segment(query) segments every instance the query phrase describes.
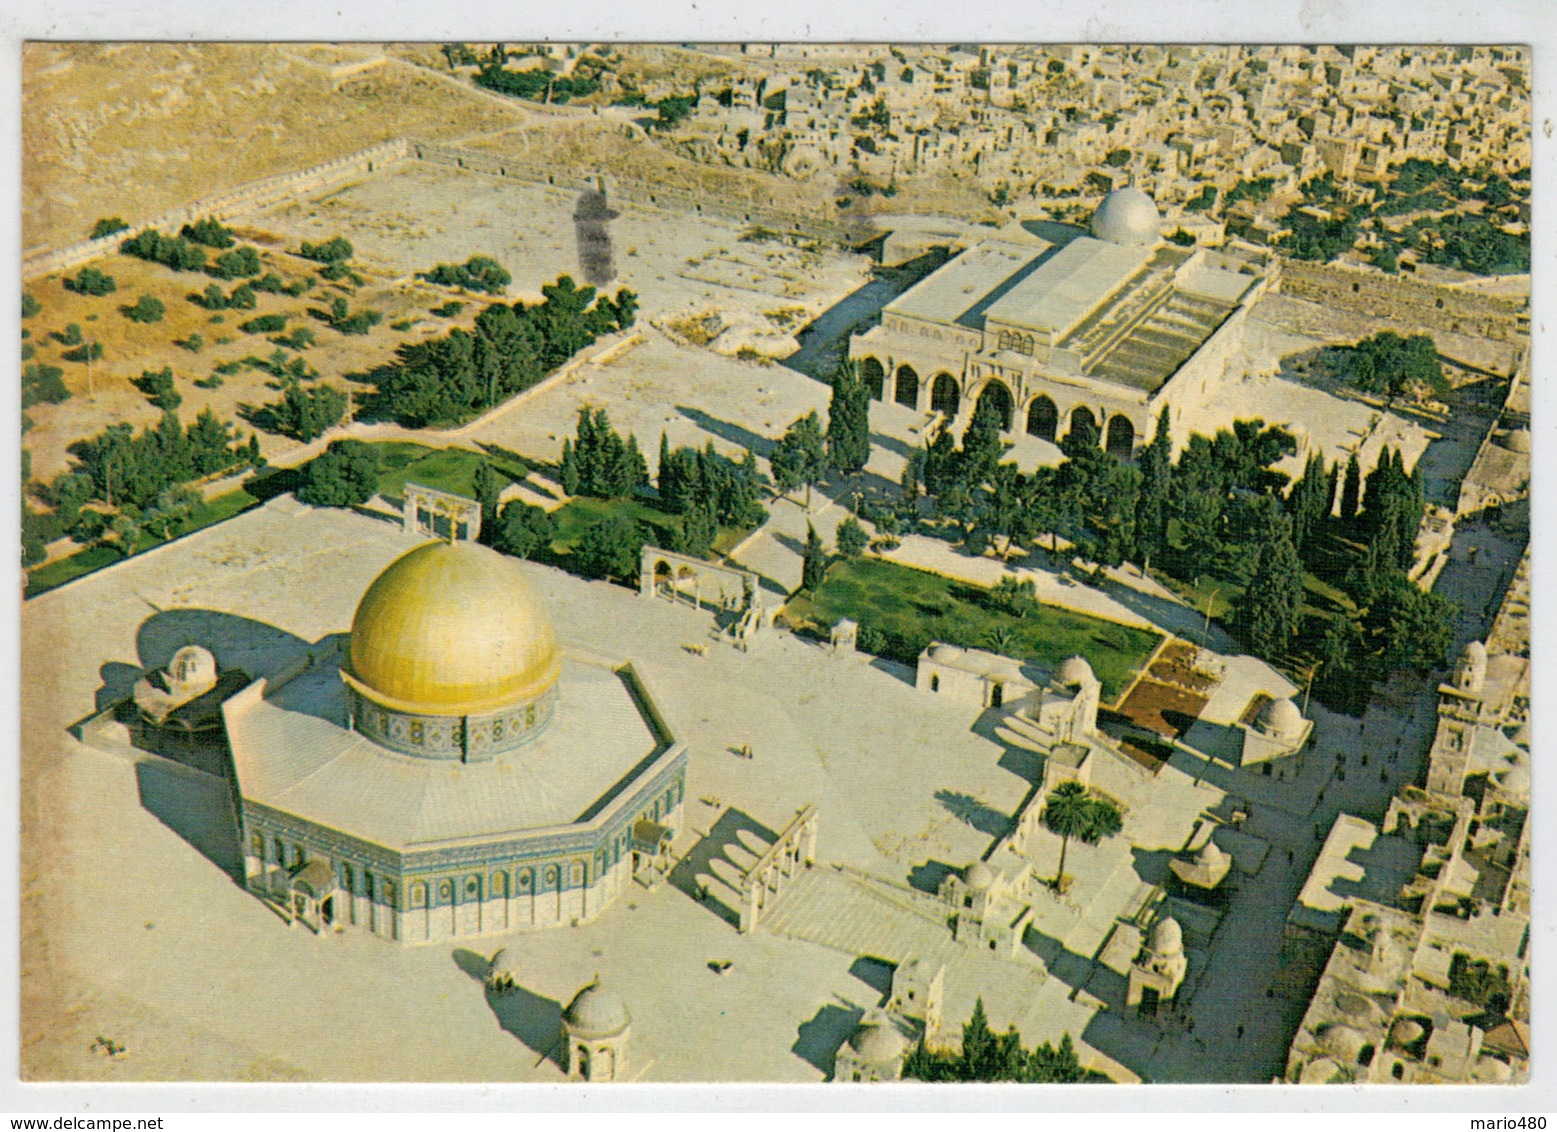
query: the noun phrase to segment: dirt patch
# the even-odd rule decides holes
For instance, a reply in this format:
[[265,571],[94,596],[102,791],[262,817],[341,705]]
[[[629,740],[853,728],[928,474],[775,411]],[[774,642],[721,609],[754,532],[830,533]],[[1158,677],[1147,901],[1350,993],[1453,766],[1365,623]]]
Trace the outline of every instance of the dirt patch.
[[1197,719],[1208,702],[1208,698],[1185,689],[1142,678],[1134,687],[1117,713],[1131,724],[1165,737],[1175,739],[1183,735]]
[[1217,685],[1218,676],[1197,666],[1201,650],[1195,646],[1182,641],[1175,641],[1164,647],[1149,670],[1148,675],[1159,683],[1179,688],[1194,694],[1207,692]]

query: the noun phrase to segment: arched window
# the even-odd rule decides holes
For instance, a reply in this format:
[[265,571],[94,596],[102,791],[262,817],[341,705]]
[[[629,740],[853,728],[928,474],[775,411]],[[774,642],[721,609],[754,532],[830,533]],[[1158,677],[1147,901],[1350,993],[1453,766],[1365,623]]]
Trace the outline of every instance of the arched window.
[[410,892],[411,903],[413,907],[422,907],[426,905],[427,901],[427,889],[425,883],[416,883],[411,887]]
[[572,864],[571,873],[571,884],[575,887],[580,887],[584,884],[585,872],[585,866],[581,863],[577,863]]

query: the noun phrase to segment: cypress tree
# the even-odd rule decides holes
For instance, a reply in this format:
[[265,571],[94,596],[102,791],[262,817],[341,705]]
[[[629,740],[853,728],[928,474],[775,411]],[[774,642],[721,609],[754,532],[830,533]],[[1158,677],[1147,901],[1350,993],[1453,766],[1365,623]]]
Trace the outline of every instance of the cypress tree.
[[989,479],[1003,451],[1003,444],[1000,438],[1001,418],[999,407],[993,398],[983,397],[978,402],[963,435],[958,462],[961,479],[966,486],[971,488]]
[[667,433],[662,429],[656,473],[656,487],[663,499],[671,494],[666,481],[667,474],[670,464],[670,452]]
[[846,475],[862,471],[869,458],[869,393],[852,362],[845,362],[835,369],[829,411],[829,420],[826,439],[828,460],[833,468]]
[[826,562],[822,542],[813,525],[808,522],[808,530],[802,567],[802,588],[815,593],[822,583],[825,573]]
[[1351,453],[1344,474],[1341,496],[1339,519],[1343,532],[1352,533],[1355,524],[1360,502],[1360,483],[1361,479],[1360,468],[1356,454]]
[[1303,591],[1302,564],[1292,543],[1290,520],[1278,515],[1273,529],[1262,543],[1256,555],[1252,581],[1235,608],[1235,622],[1243,638],[1254,654],[1270,661],[1278,660],[1285,656],[1299,628]]
[[1167,544],[1171,482],[1171,445],[1168,410],[1164,410],[1159,416],[1153,441],[1142,452],[1139,465],[1141,476],[1135,507],[1135,552],[1144,569],[1148,567],[1152,556]]

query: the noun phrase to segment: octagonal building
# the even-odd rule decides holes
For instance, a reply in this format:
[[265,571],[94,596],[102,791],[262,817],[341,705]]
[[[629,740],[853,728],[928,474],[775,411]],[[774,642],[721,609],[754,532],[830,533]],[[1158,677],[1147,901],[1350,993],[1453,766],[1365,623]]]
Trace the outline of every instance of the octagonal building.
[[258,680],[223,705],[238,799],[247,886],[292,921],[320,931],[353,927],[406,944],[585,922],[601,914],[638,869],[655,867],[681,819],[687,758],[633,664],[559,644],[548,612],[516,561],[477,544],[432,542],[392,562],[365,591],[337,665],[318,662],[276,689]]

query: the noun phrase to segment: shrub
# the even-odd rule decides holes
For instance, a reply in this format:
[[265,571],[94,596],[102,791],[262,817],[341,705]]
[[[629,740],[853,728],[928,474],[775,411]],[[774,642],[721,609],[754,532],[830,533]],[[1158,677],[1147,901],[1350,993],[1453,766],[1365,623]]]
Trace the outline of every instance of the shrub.
[[235,241],[232,230],[227,228],[213,218],[205,218],[192,225],[185,225],[178,234],[183,238],[219,250],[232,247]]
[[133,384],[146,395],[153,405],[164,410],[176,409],[182,403],[182,398],[175,388],[174,374],[170,368],[166,367],[160,371],[143,371],[140,377],[134,380]]
[[96,268],[86,267],[74,278],[67,278],[62,282],[66,289],[75,293],[92,296],[102,296],[113,292],[117,289],[114,278],[105,274]]
[[203,336],[197,332],[189,334],[191,335],[176,344],[192,353],[198,353],[203,349],[204,343]]
[[858,650],[875,655],[880,655],[888,648],[888,642],[885,634],[872,626],[862,624],[858,628],[856,641]]
[[457,300],[451,300],[438,307],[431,308],[431,313],[440,317],[453,317],[458,315],[466,304]]
[[34,356],[36,351],[34,346],[28,343],[24,343],[21,348],[21,361],[26,362],[31,360]]
[[282,314],[271,314],[257,317],[239,324],[239,329],[248,334],[272,333],[286,329],[287,316]]
[[161,300],[152,295],[142,295],[134,305],[121,308],[122,313],[132,321],[145,324],[161,321],[165,314],[166,307]]
[[41,310],[41,305],[37,299],[27,292],[23,292],[21,302],[21,315],[23,319],[35,317]]
[[66,352],[61,355],[64,360],[75,362],[86,362],[96,360],[102,357],[103,351],[101,343],[95,341],[90,343],[84,343],[72,350]]
[[382,321],[382,314],[374,310],[362,310],[345,318],[336,320],[333,327],[339,332],[345,335],[365,335],[375,326]]
[[211,375],[203,379],[195,379],[193,383],[196,387],[209,390],[221,388],[224,384],[224,380],[221,375],[213,372]]
[[253,310],[257,303],[257,297],[254,290],[248,283],[237,286],[225,301],[228,308],[236,310]]
[[350,259],[353,254],[353,246],[343,238],[335,237],[317,246],[306,241],[300,245],[299,256],[322,263],[337,263]]
[[129,225],[117,216],[109,218],[102,218],[97,221],[92,230],[90,238],[95,239],[103,238],[129,229]]
[[469,258],[464,265],[440,264],[430,271],[421,274],[420,278],[436,284],[495,294],[501,293],[511,281],[511,274],[496,261],[486,256],[476,255]]
[[280,277],[272,272],[266,272],[264,275],[248,284],[256,291],[271,293],[286,293],[287,289]]
[[206,253],[203,247],[181,237],[168,237],[153,229],[146,229],[137,235],[123,242],[119,247],[123,254],[162,264],[178,271],[196,271],[204,269],[206,264]]
[[24,409],[39,403],[58,404],[68,399],[70,394],[63,381],[63,370],[58,367],[36,363],[25,366],[22,373],[22,405]]
[[288,335],[275,337],[271,340],[275,345],[299,351],[315,344],[316,340],[312,330],[307,327],[297,327]]
[[244,246],[220,255],[208,271],[218,278],[227,280],[258,275],[262,269],[260,257],[253,247]]
[[78,345],[84,340],[79,324],[69,323],[58,337],[59,341],[66,346],[73,346]]

